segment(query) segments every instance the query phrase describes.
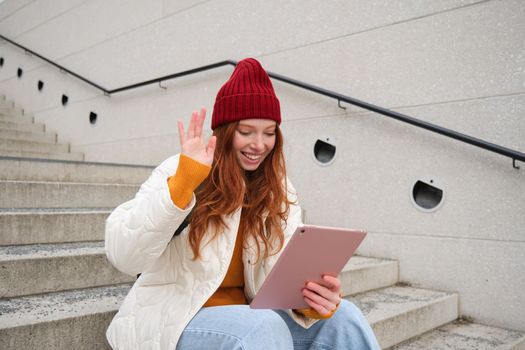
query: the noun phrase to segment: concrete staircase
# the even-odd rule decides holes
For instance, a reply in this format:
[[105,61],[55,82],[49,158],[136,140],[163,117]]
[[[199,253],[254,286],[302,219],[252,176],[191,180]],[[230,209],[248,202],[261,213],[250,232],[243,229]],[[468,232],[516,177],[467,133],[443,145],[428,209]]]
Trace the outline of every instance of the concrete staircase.
[[[0,128],[0,167],[0,349],[106,349],[105,330],[135,278],[121,274],[106,261],[103,245],[105,219],[115,206],[133,197],[140,185],[151,173],[153,167],[101,164],[72,161],[61,148],[30,148],[31,144],[52,144],[57,136],[45,134],[45,126],[33,129],[33,120],[12,108],[1,107]],[[383,348],[406,349],[524,349],[525,335],[521,333],[479,325],[458,320],[458,294],[414,288],[398,282],[398,262],[357,256],[351,259],[341,275],[346,296],[360,307],[370,322]],[[25,145],[24,151],[17,145]]]
[[57,137],[56,133],[46,133],[44,124],[34,122],[34,118],[30,116],[26,116],[23,109],[16,107],[14,103],[5,101],[5,96],[0,101],[0,156],[25,157],[48,159],[58,159],[83,161],[85,156],[81,153],[70,153],[70,144],[61,144],[57,143]]

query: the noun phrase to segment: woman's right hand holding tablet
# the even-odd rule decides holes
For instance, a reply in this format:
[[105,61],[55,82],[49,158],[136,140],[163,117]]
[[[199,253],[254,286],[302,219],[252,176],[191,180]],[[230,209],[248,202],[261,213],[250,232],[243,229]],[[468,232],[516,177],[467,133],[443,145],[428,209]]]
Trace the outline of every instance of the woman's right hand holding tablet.
[[193,111],[186,136],[184,132],[184,125],[182,121],[178,120],[178,128],[181,147],[181,154],[191,158],[194,160],[211,167],[213,160],[216,143],[216,136],[211,136],[206,145],[203,136],[203,127],[206,114],[206,108],[202,106],[200,113]]

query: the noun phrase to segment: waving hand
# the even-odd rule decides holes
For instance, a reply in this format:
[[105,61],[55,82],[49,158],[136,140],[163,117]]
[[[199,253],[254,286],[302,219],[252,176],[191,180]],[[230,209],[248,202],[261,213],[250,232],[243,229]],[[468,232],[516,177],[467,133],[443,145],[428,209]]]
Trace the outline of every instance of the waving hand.
[[178,126],[181,149],[181,153],[205,165],[211,166],[216,144],[216,136],[211,136],[207,143],[205,143],[202,133],[204,121],[206,116],[206,108],[202,106],[200,113],[193,111],[186,136],[185,134],[183,122],[178,120]]

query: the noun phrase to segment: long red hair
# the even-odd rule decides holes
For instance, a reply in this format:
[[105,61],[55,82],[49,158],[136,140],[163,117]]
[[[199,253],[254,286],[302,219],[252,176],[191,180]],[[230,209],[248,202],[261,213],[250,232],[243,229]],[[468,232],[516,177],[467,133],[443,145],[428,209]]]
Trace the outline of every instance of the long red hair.
[[283,223],[287,219],[290,203],[287,194],[286,171],[283,152],[283,137],[277,124],[275,131],[275,146],[263,162],[255,171],[247,172],[241,167],[232,146],[233,138],[237,128],[238,122],[232,122],[214,129],[214,134],[217,138],[217,144],[210,174],[196,191],[197,201],[191,216],[189,231],[189,241],[196,260],[200,257],[200,249],[204,238],[208,242],[215,238],[228,228],[223,217],[232,214],[242,206],[241,223],[239,227],[243,227],[244,237],[252,236],[258,244],[256,246],[258,261],[261,257],[261,248],[264,253],[262,257],[267,257],[280,251],[284,243]]

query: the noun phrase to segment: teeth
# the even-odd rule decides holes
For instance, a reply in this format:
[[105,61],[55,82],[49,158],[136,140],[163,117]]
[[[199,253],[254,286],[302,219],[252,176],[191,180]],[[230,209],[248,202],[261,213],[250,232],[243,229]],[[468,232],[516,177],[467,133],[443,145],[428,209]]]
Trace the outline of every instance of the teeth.
[[262,155],[255,155],[251,154],[243,153],[245,156],[251,160],[256,160],[260,159]]

